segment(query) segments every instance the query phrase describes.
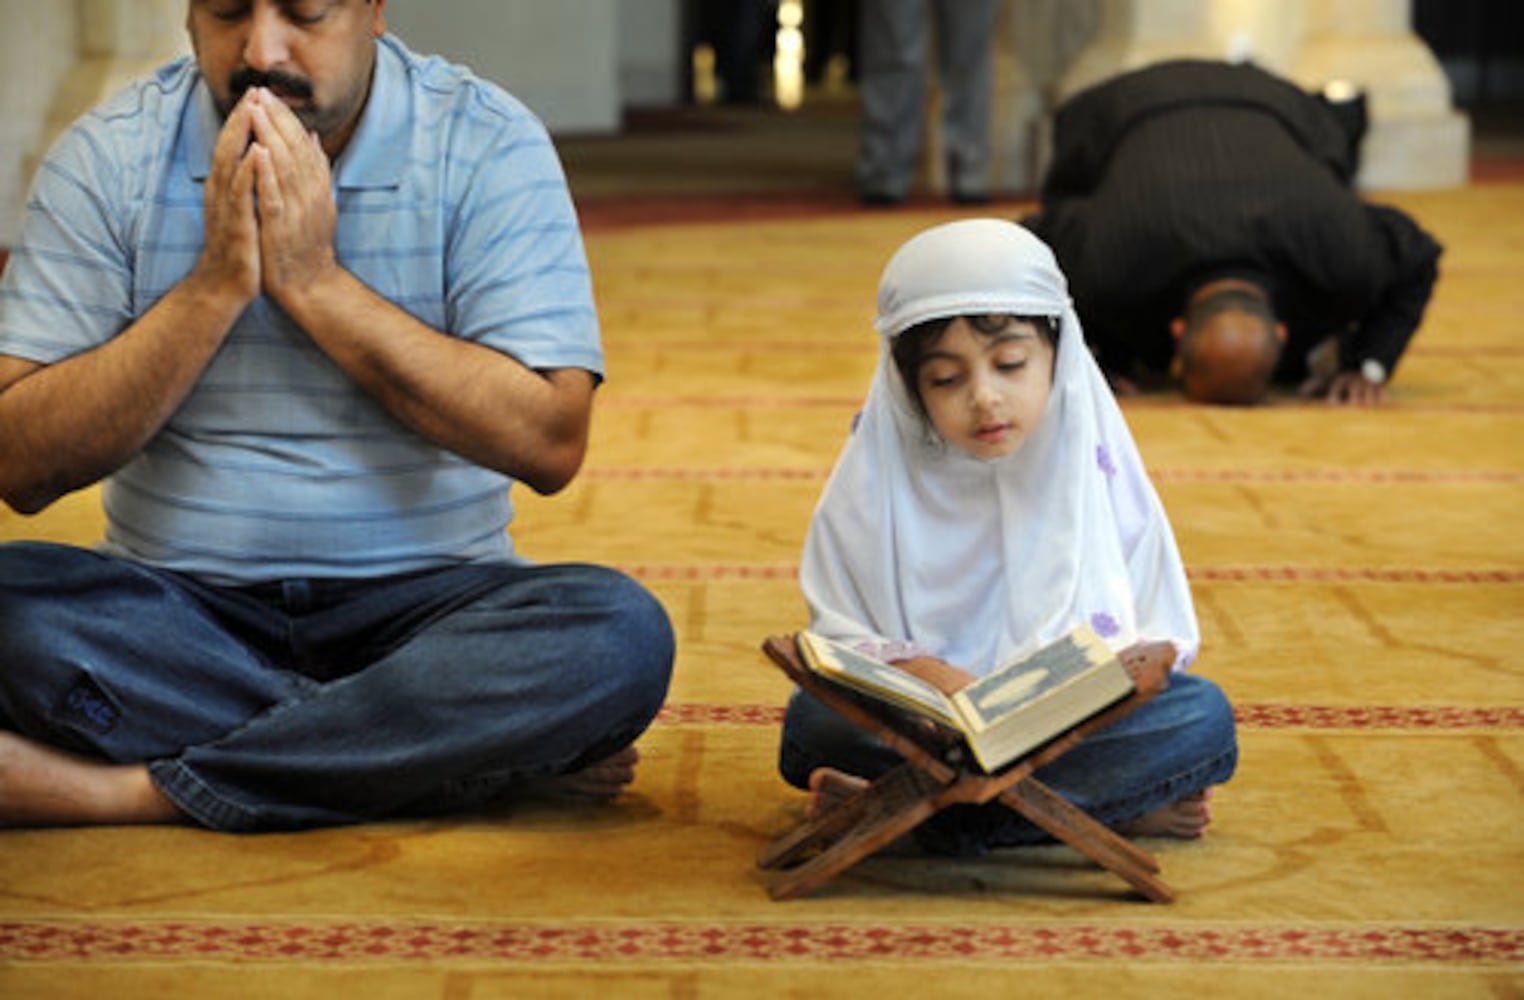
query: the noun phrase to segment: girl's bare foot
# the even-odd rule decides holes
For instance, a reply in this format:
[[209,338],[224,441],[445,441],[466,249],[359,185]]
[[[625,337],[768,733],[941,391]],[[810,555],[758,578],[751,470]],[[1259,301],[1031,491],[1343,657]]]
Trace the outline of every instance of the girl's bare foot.
[[809,779],[810,793],[805,812],[806,818],[814,819],[824,814],[841,802],[866,788],[870,782],[863,779],[829,767],[821,767],[812,772]]
[[0,731],[0,827],[28,827],[166,823],[184,822],[185,816],[152,784],[146,765],[118,765],[86,760],[7,731]]
[[1196,839],[1204,835],[1212,820],[1211,801],[1213,789],[1207,788],[1148,813],[1118,827],[1118,832],[1133,837],[1155,836],[1172,837],[1180,839]]
[[546,797],[576,801],[601,802],[612,800],[633,782],[639,757],[637,749],[632,745],[581,770],[531,783],[531,791]]

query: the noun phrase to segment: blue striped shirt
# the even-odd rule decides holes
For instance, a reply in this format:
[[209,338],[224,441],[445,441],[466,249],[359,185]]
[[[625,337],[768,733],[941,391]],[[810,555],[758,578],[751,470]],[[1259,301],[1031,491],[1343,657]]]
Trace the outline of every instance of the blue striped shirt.
[[[304,576],[355,577],[405,572],[467,561],[515,558],[509,536],[511,480],[450,453],[403,427],[319,350],[274,302],[261,297],[249,306],[185,403],[150,444],[106,482],[107,551],[227,584]],[[389,35],[380,41],[372,90],[362,120],[334,169],[339,219],[335,244],[340,262],[373,289],[429,326],[503,352],[534,369],[578,367],[603,375],[603,356],[585,251],[561,166],[542,123],[503,90],[437,58],[421,58]],[[94,109],[61,137],[38,172],[21,239],[0,285],[0,353],[51,364],[98,346],[122,332],[192,270],[204,245],[202,190],[221,123],[194,62],[182,58]]]

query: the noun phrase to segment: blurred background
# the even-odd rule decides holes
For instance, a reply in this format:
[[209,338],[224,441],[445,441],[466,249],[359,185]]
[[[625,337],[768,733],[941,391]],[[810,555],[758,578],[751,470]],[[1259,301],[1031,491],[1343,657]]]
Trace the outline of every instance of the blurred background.
[[[862,0],[390,0],[388,24],[416,51],[438,52],[502,84],[541,116],[558,139],[578,199],[590,205],[733,196],[852,203],[856,132],[857,26]],[[1371,189],[1443,188],[1516,167],[1524,152],[1524,3],[1501,0],[1004,0],[992,44],[997,62],[991,139],[995,197],[1030,197],[1044,164],[1046,133],[1053,107],[1067,95],[1117,72],[1175,56],[1251,59],[1312,89],[1342,78],[1368,93],[1371,116],[1360,183]],[[125,82],[184,50],[185,0],[0,0],[0,217],[0,248],[13,241],[30,172],[58,129]],[[942,190],[934,88],[917,191],[932,197]]]

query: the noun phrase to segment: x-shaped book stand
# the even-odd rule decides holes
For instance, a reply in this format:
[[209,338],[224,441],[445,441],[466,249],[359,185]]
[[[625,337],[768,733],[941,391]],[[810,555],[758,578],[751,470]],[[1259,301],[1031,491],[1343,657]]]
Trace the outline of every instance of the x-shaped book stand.
[[950,751],[961,741],[954,733],[927,724],[819,678],[802,663],[793,636],[769,636],[762,645],[765,653],[793,682],[846,719],[876,735],[903,757],[904,761],[814,819],[807,820],[764,850],[758,860],[760,868],[783,870],[768,890],[773,899],[788,899],[813,892],[842,871],[899,839],[948,806],[961,803],[984,804],[996,799],[1091,860],[1121,877],[1153,902],[1169,902],[1174,895],[1158,876],[1160,867],[1153,858],[1030,775],[1072,748],[1087,734],[1131,712],[1166,687],[1174,650],[1166,644],[1136,647],[1121,656],[1137,687],[1132,695],[992,775],[948,760]]

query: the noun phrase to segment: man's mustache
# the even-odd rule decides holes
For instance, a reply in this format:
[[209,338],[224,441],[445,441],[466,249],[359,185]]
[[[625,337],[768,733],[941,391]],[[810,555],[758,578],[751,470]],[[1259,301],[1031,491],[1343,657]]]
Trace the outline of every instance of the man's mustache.
[[265,87],[280,96],[302,99],[310,99],[313,95],[312,83],[306,79],[278,70],[262,71],[250,68],[243,68],[233,72],[229,79],[230,98],[234,105],[250,87]]

